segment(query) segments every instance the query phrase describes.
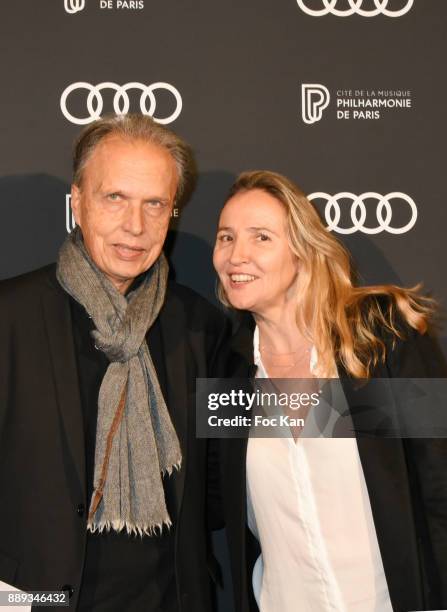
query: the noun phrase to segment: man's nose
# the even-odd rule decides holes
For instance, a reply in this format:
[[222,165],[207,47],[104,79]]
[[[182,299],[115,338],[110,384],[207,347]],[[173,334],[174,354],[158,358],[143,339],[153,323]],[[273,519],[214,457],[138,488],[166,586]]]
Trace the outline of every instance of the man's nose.
[[143,209],[138,203],[130,202],[125,212],[123,224],[123,229],[133,235],[139,235],[143,232],[144,224]]
[[230,259],[230,264],[236,266],[249,261],[250,257],[248,246],[244,240],[238,239],[234,239]]

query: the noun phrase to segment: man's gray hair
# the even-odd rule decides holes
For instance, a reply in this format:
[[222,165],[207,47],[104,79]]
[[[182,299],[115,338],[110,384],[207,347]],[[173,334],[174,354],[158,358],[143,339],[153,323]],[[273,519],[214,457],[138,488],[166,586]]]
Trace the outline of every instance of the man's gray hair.
[[146,115],[130,113],[126,115],[108,115],[88,125],[79,135],[74,144],[73,155],[73,183],[80,188],[85,167],[96,146],[106,137],[116,135],[132,141],[141,140],[162,147],[170,153],[176,165],[178,173],[178,185],[175,199],[176,203],[192,190],[196,172],[194,157],[190,146],[172,131]]

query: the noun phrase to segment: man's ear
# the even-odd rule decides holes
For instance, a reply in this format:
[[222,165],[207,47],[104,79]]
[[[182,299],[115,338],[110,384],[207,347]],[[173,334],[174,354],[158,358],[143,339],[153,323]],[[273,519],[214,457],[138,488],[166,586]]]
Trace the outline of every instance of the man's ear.
[[81,215],[81,193],[80,188],[76,185],[72,183],[71,190],[71,205],[73,216],[75,220],[76,224],[80,226],[82,222]]

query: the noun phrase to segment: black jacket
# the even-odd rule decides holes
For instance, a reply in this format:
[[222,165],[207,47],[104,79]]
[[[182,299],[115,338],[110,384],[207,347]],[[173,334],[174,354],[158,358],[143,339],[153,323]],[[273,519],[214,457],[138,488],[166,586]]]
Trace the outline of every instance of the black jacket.
[[[84,437],[78,377],[74,348],[69,298],[55,278],[55,265],[50,266],[0,283],[0,579],[25,591],[67,589],[71,592],[70,609],[76,609],[84,561],[86,538],[86,482]],[[176,474],[174,483],[175,567],[179,607],[182,612],[211,612],[209,570],[210,561],[206,523],[207,440],[195,438],[195,377],[221,376],[220,364],[225,354],[225,340],[228,330],[225,317],[196,293],[170,282],[165,303],[158,317],[168,386],[163,391],[182,449],[182,469]]]
[[[447,439],[394,439],[357,437],[357,444],[370,500],[374,522],[392,604],[394,611],[447,609]],[[220,446],[221,480],[221,499],[226,525],[231,561],[236,611],[241,612],[258,610],[252,595],[251,576],[253,564],[259,551],[257,543],[246,527],[246,476],[245,469],[247,440],[221,440]],[[444,360],[436,342],[427,334],[421,335],[400,321],[400,326],[407,339],[398,341],[393,351],[390,336],[383,336],[387,349],[386,362],[378,365],[371,374],[372,378],[443,378],[447,376]],[[245,359],[248,364],[253,363],[253,322],[245,318],[234,337],[234,347]],[[340,380],[350,408],[353,395],[354,382],[339,363],[337,364]],[[355,424],[355,410],[351,414]],[[252,364],[249,369],[253,375],[254,369]]]

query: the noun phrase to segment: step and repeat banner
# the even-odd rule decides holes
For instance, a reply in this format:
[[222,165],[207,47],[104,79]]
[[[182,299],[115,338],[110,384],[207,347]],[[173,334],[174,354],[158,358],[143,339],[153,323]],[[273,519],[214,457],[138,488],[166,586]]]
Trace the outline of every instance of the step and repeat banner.
[[0,100],[1,172],[0,279],[13,276],[53,261],[66,233],[74,227],[70,209],[71,143],[81,128],[107,112],[142,112],[175,129],[194,146],[201,175],[194,196],[186,207],[173,211],[168,251],[177,278],[214,300],[214,276],[210,261],[217,217],[229,185],[241,170],[260,168],[282,172],[299,184],[319,209],[327,225],[350,249],[363,283],[390,282],[411,286],[422,280],[426,290],[446,306],[447,284],[444,279],[446,209],[445,202],[446,81],[445,76],[447,2],[440,0],[204,0],[25,0],[3,3],[0,30],[2,91]]
[[347,245],[358,268],[362,283],[397,283],[408,287],[422,281],[426,291],[439,300],[444,309],[447,303],[446,260],[446,104],[447,2],[442,0],[140,0],[23,0],[2,2],[0,23],[1,71],[0,120],[1,139],[0,190],[0,278],[8,278],[53,262],[65,235],[74,228],[70,206],[71,144],[81,128],[108,112],[142,112],[169,126],[190,142],[196,153],[200,174],[195,194],[183,209],[174,208],[167,248],[176,279],[214,300],[215,284],[211,255],[218,215],[229,186],[239,172],[249,169],[269,169],[283,173],[297,182],[319,209],[329,230]]

